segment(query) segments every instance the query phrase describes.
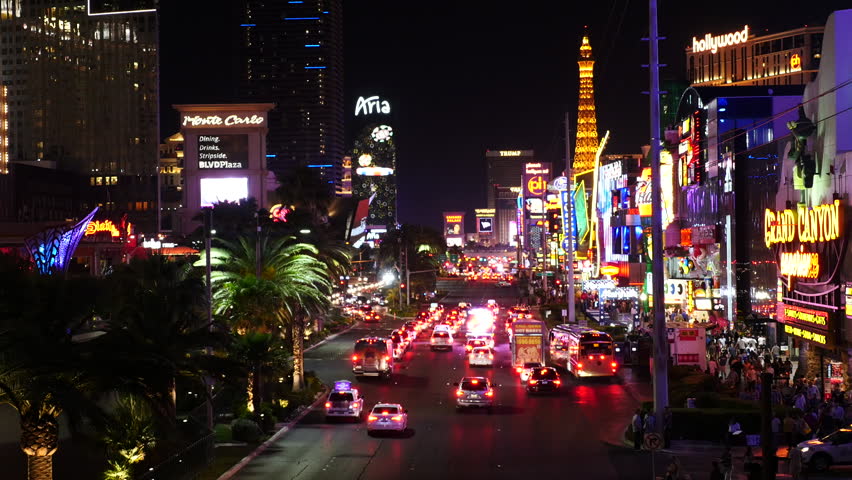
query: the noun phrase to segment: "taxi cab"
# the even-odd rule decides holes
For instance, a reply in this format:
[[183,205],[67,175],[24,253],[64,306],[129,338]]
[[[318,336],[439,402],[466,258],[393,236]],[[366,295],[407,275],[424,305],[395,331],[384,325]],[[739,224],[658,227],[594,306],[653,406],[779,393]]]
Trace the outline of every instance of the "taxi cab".
[[463,377],[460,382],[453,384],[456,388],[456,407],[457,411],[469,407],[479,407],[486,408],[490,414],[493,408],[495,392],[489,380],[484,377]]
[[487,347],[475,347],[468,355],[469,366],[480,366],[493,367],[494,357],[493,350]]
[[379,431],[390,431],[403,432],[407,429],[408,411],[401,406],[403,405],[396,403],[378,403],[373,408],[367,418],[367,431],[369,436]]
[[364,399],[360,394],[358,388],[353,388],[351,382],[346,380],[335,381],[334,386],[325,403],[325,410],[326,422],[334,418],[352,418],[355,422],[359,421],[364,407]]

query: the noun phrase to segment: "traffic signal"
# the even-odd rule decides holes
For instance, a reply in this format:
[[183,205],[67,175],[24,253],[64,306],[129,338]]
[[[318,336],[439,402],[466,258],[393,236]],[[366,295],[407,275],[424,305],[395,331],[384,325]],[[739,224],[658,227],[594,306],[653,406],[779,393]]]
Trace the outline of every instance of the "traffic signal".
[[556,278],[555,283],[557,286],[561,285],[561,279]]

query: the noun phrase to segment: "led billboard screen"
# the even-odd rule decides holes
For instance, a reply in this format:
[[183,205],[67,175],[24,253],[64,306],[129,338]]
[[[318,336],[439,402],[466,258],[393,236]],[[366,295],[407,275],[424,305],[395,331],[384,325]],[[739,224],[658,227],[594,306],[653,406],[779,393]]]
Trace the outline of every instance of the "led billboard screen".
[[248,177],[230,177],[228,178],[200,178],[200,203],[201,207],[211,207],[214,203],[229,202],[236,202],[242,199],[248,198]]
[[248,168],[248,135],[198,135],[198,157],[199,169],[244,169]]

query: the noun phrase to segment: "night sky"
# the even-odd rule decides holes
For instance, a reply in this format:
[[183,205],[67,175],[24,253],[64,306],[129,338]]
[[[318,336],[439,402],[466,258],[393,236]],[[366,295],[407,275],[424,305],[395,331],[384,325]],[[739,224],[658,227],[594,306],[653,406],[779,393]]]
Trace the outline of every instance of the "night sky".
[[[398,124],[394,126],[399,152],[399,221],[440,227],[442,211],[469,211],[467,231],[473,231],[472,209],[485,207],[485,150],[490,149],[534,149],[539,160],[553,162],[561,170],[565,153],[564,112],[576,120],[577,56],[583,29],[587,24],[595,60],[595,85],[599,135],[612,131],[606,153],[637,153],[648,138],[648,97],[640,92],[648,89],[647,43],[640,40],[648,34],[647,2],[634,0],[487,1],[425,2],[390,0],[345,0],[344,5],[345,31],[345,75],[347,115],[358,95],[386,94],[394,100]],[[162,137],[177,131],[177,117],[170,107],[173,103],[228,102],[237,90],[233,40],[238,33],[239,0],[181,0],[162,2]],[[684,50],[694,36],[740,30],[747,23],[752,32],[776,32],[809,24],[823,24],[832,10],[852,7],[852,0],[816,0],[808,2],[785,0],[758,0],[683,2],[660,0],[660,34],[669,38],[660,44],[663,79],[684,80]]]

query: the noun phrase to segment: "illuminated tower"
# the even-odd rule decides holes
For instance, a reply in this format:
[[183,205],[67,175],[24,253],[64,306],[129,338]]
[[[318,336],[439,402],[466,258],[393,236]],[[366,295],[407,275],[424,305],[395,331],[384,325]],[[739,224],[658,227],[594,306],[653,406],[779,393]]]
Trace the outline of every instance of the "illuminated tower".
[[573,171],[575,175],[592,169],[595,162],[595,156],[598,145],[598,137],[594,97],[593,74],[594,61],[592,57],[592,49],[587,35],[583,35],[579,61],[579,89],[577,130],[574,156],[573,161]]

